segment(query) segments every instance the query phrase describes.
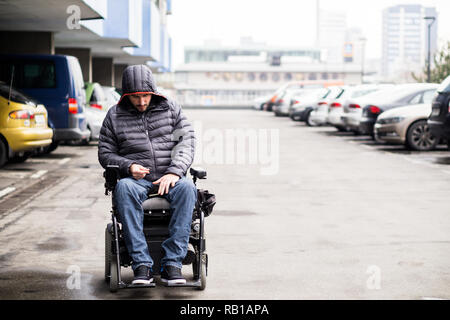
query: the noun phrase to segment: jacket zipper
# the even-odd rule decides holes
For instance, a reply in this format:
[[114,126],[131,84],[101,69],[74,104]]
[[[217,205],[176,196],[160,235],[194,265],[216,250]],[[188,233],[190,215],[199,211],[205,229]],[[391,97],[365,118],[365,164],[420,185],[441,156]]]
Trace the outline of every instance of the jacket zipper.
[[[143,113],[141,117],[147,138],[150,144],[150,146],[154,162],[154,170],[156,173],[157,167],[155,155],[154,148],[152,141],[149,136],[147,127],[146,126],[146,122],[144,118],[145,114]],[[151,114],[151,111],[148,112]]]

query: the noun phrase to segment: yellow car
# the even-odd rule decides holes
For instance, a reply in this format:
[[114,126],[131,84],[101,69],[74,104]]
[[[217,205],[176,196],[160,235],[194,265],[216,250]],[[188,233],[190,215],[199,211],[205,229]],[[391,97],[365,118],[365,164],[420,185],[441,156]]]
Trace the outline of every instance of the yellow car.
[[37,104],[30,98],[21,92],[11,87],[4,82],[0,82],[0,168],[9,160],[13,159],[17,161],[23,161],[35,150],[50,145],[52,141],[53,131],[47,124],[47,109],[41,104]]

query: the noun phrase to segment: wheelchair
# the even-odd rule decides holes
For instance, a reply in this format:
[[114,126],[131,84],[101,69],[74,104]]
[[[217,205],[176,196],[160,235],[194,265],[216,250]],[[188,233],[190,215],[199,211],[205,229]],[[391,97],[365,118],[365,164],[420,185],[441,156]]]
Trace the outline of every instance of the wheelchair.
[[[156,286],[155,281],[147,285],[139,284],[127,284],[122,280],[121,267],[128,267],[132,265],[132,260],[127,251],[122,232],[118,213],[114,203],[114,190],[117,182],[120,178],[119,167],[114,165],[108,165],[103,174],[105,181],[105,195],[112,195],[112,220],[105,229],[105,280],[109,285],[110,292],[115,292],[119,289],[130,288],[150,288]],[[206,251],[205,228],[205,217],[210,215],[215,204],[215,196],[204,189],[197,189],[197,201],[192,214],[191,232],[189,238],[188,251],[182,265],[192,265],[193,275],[193,281],[187,280],[185,284],[166,285],[176,287],[191,287],[201,290],[206,289],[206,278],[208,270],[208,255]],[[153,275],[160,275],[160,262],[164,255],[164,251],[161,245],[169,236],[168,226],[170,221],[172,210],[169,203],[164,197],[157,194],[157,187],[148,194],[148,199],[143,202],[144,216],[144,233],[147,243],[149,252],[154,262],[153,268]],[[195,186],[197,179],[206,179],[207,172],[201,168],[189,168]]]

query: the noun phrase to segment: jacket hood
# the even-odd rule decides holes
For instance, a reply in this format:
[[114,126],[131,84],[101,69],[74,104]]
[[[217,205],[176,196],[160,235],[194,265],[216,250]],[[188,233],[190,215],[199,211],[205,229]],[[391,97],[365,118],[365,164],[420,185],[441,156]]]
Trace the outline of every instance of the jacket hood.
[[144,65],[133,65],[127,67],[124,71],[122,77],[122,94],[121,98],[118,103],[123,105],[128,103],[129,98],[124,99],[126,96],[137,93],[148,93],[153,94],[151,104],[156,104],[162,100],[166,100],[166,98],[161,94],[157,92],[157,88],[152,72],[148,66]]

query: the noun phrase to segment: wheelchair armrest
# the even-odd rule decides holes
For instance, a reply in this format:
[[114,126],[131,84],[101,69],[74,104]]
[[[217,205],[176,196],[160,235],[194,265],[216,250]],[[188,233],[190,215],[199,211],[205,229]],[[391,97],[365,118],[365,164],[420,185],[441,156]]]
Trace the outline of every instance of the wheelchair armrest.
[[105,179],[105,194],[108,194],[108,191],[112,191],[114,190],[118,180],[120,179],[120,175],[119,166],[117,165],[108,165],[106,169],[103,174],[103,176]]
[[206,170],[200,167],[196,167],[194,168],[190,168],[190,174],[195,177],[199,179],[206,179],[207,174]]

